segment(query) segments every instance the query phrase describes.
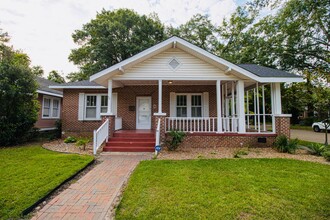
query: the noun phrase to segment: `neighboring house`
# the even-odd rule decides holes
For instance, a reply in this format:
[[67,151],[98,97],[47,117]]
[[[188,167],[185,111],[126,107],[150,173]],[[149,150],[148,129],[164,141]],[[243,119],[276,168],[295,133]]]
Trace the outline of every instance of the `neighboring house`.
[[34,126],[42,131],[52,130],[56,129],[56,121],[60,119],[61,119],[61,108],[62,104],[63,92],[49,88],[49,86],[54,86],[59,84],[49,80],[40,77],[36,77],[36,80],[38,84],[37,94],[38,92],[38,99],[40,106],[38,117],[38,119]]
[[[150,138],[141,133],[154,133],[159,123],[160,133],[160,140],[164,140],[167,132],[171,130],[180,130],[188,133],[182,145],[186,147],[207,147],[223,146],[228,147],[264,145],[269,146],[278,134],[290,135],[289,126],[290,115],[282,114],[280,83],[285,82],[302,82],[302,77],[282,71],[252,64],[234,64],[216,56],[178,37],[172,37],[130,58],[91,76],[89,81],[84,81],[51,86],[50,88],[63,91],[63,130],[66,135],[92,135],[92,131],[99,128],[104,120],[109,119],[109,131],[110,141],[104,149],[112,151],[141,151],[145,150],[136,138],[145,138],[144,143],[150,142]],[[136,145],[140,147],[133,149]]]

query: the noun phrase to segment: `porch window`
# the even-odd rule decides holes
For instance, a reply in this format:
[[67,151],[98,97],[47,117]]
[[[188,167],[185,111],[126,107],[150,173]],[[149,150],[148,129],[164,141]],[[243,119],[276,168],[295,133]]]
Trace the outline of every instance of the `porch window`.
[[176,117],[202,117],[202,95],[200,94],[180,94],[176,95]]
[[192,95],[191,98],[191,116],[194,117],[202,117],[202,102],[201,95]]
[[44,96],[43,98],[42,111],[42,118],[47,119],[59,118],[60,116],[60,99],[48,96]]
[[97,106],[97,96],[95,95],[87,95],[86,98],[86,117],[87,119],[96,118]]
[[176,106],[177,117],[187,117],[187,96],[185,95],[178,95],[177,98],[177,108]]

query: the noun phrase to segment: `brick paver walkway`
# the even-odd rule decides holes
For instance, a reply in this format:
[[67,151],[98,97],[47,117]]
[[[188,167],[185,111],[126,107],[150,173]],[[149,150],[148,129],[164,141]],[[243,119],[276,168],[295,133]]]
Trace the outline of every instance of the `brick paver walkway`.
[[150,155],[106,155],[101,157],[102,163],[98,165],[90,171],[88,173],[67,189],[62,192],[44,206],[32,219],[71,219],[104,219],[108,210],[118,194],[123,184],[127,179],[132,171],[141,160],[146,159],[150,159]]

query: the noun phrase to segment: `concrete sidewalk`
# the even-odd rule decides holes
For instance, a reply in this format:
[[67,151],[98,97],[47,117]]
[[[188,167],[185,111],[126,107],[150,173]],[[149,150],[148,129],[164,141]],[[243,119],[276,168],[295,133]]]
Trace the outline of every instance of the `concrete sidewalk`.
[[139,162],[142,160],[151,158],[151,154],[144,154],[132,155],[129,154],[125,155],[102,155],[100,159],[103,162],[95,167],[84,176],[45,205],[32,219],[39,219],[37,220],[48,219],[104,219],[109,209],[117,196],[120,192],[121,188]]

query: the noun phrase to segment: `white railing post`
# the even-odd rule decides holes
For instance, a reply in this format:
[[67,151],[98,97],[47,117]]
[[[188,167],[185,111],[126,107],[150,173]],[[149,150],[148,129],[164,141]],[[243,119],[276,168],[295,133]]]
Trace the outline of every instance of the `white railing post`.
[[[156,131],[156,146],[160,145],[160,118],[158,118],[157,126]],[[158,153],[158,152],[155,148],[155,155],[159,154]]]
[[217,113],[217,131],[218,133],[222,133],[223,132],[221,120],[221,114],[222,116],[221,109],[221,90],[220,85],[221,87],[221,82],[222,81],[218,80],[216,82],[216,97]]
[[97,143],[96,130],[94,130],[93,133],[93,154],[96,155]]

